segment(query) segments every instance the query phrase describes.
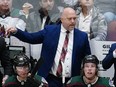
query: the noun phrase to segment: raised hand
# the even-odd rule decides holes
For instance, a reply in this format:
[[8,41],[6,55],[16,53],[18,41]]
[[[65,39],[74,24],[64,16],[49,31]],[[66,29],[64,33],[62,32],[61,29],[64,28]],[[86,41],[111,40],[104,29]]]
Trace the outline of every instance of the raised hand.
[[17,31],[18,30],[14,27],[7,27],[5,34],[5,36],[10,36],[11,34],[15,34]]

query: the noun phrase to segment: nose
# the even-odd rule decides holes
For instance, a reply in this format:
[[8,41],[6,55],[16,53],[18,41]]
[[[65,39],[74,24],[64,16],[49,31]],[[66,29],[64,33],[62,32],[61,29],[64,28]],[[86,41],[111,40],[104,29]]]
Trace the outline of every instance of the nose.
[[74,20],[72,18],[71,22],[74,23]]
[[71,22],[73,22],[74,24],[75,20],[74,17],[73,19],[72,17]]
[[8,0],[3,0],[5,4],[7,1],[8,3]]
[[50,1],[48,0],[47,4],[48,2],[48,5],[50,5]]
[[89,72],[91,69],[91,67],[88,67]]

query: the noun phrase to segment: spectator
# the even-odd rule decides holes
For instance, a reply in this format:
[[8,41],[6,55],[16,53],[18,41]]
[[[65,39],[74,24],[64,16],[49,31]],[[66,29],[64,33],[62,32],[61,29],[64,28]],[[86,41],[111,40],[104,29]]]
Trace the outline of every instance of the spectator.
[[27,31],[30,32],[37,32],[39,28],[40,29],[43,29],[45,25],[54,24],[52,23],[57,23],[57,19],[58,20],[60,16],[60,12],[56,5],[55,0],[38,0],[38,3],[40,7],[37,8],[39,9],[29,14],[29,19],[28,17],[27,24],[28,24],[27,27]]
[[[76,14],[79,14],[78,19],[79,22],[77,26],[78,26],[79,29],[87,33],[91,40],[92,39],[98,41],[102,41],[106,40],[107,32],[107,24],[103,14],[100,13],[99,9],[94,6],[94,0],[79,0],[80,5],[81,9],[81,12]],[[77,8],[77,12],[79,12],[78,10]]]
[[[11,33],[15,33],[16,34],[12,34],[21,40],[32,44],[38,44],[43,43],[42,47],[41,56],[42,57],[44,62],[42,65],[38,70],[38,74],[46,79],[50,87],[62,87],[62,81],[64,84],[64,77],[65,79],[65,83],[73,76],[80,75],[81,65],[82,60],[86,54],[87,55],[90,54],[90,48],[87,34],[84,32],[80,31],[80,30],[75,28],[76,20],[76,14],[75,10],[69,7],[68,7],[64,9],[62,14],[61,17],[61,21],[62,23],[58,25],[50,25],[46,26],[43,30],[39,31],[40,32],[30,33],[24,32],[18,29],[11,27],[7,29],[6,35]],[[69,38],[68,40],[68,36],[69,34]],[[65,43],[61,43],[64,42],[65,40]],[[66,40],[65,38],[66,35]],[[63,61],[64,60],[66,61]]]
[[19,16],[19,12],[20,10],[12,7],[12,0],[0,0],[0,17],[5,18],[7,16],[18,17]]
[[13,7],[18,9],[22,10],[22,6],[26,3],[28,3],[32,5],[33,7],[31,10],[31,12],[35,10],[38,6],[37,5],[37,0],[13,0]]
[[[0,16],[1,14],[0,18],[0,22],[1,26],[3,26],[5,30],[6,28],[7,27],[14,26],[23,30],[24,31],[25,31],[26,25],[26,23],[22,20],[18,18],[14,17],[10,14],[12,14],[11,10],[12,8],[12,0],[0,0],[0,10],[1,8],[0,12]],[[28,53],[30,52],[27,52],[28,47],[29,49],[28,44],[24,43],[20,41],[16,38],[11,36],[12,37],[6,37],[5,39],[7,40],[7,44],[10,45],[20,46],[24,46],[26,48],[26,52],[28,56],[29,54]]]
[[61,0],[62,2],[69,6],[74,6],[77,2],[77,0],[69,0],[71,1],[67,0]]
[[22,8],[19,12],[20,16],[18,17],[21,18],[23,16],[24,17],[23,20],[29,19],[28,18],[29,13],[30,15],[30,10],[33,9],[33,5],[27,2],[23,4]]

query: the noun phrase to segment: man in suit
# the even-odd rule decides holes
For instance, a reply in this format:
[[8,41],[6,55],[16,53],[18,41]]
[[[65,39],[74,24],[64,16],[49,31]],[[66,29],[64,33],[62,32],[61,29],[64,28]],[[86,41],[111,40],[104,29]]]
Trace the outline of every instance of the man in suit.
[[0,37],[0,63],[3,68],[3,74],[1,70],[0,71],[0,87],[2,87],[2,82],[4,85],[5,80],[7,79],[9,75],[12,75],[13,71],[11,61],[10,63],[9,53],[6,47],[5,40],[3,37]]
[[[24,32],[18,29],[11,27],[9,27],[6,33],[6,34],[10,34],[11,33],[18,38],[23,41],[33,44],[43,43],[41,54],[41,58],[42,57],[44,62],[38,70],[38,74],[46,79],[50,87],[62,87],[62,81],[67,82],[72,76],[80,75],[81,65],[82,60],[86,54],[87,55],[90,54],[90,48],[87,34],[84,32],[80,31],[80,30],[75,28],[76,20],[77,16],[76,15],[76,11],[69,7],[68,7],[64,9],[61,16],[61,21],[62,23],[58,25],[50,25],[46,26],[43,30],[39,31],[40,32],[30,33]],[[66,31],[69,31],[69,38],[68,45],[65,58],[65,61],[62,62],[62,65],[64,65],[63,71],[64,71],[62,75],[59,78],[56,73],[57,73],[57,69],[59,64],[60,58],[60,56],[62,52],[63,43],[65,39],[66,33]],[[66,77],[63,80],[62,79],[62,77]]]
[[[116,69],[116,43],[112,44],[110,49],[108,53],[104,59],[102,63],[104,69],[109,69],[114,63],[114,69]],[[114,84],[116,87],[116,73],[115,71],[114,78]]]

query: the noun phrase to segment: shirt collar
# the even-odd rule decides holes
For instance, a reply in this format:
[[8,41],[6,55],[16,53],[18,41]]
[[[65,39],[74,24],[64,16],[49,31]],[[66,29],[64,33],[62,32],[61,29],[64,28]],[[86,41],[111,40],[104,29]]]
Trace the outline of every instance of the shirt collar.
[[[23,80],[20,80],[18,76],[16,77],[19,82],[23,82],[21,81]],[[24,80],[23,81],[24,82],[26,82],[28,80],[26,79]]]
[[[97,82],[99,77],[96,77],[96,80],[92,83],[89,84],[93,85]],[[84,79],[84,78],[83,76],[83,80],[85,84],[87,84]]]
[[[93,9],[92,9],[88,12],[90,13],[86,16],[91,16],[92,14]],[[83,15],[82,11],[80,14],[81,15]]]
[[4,13],[0,13],[0,17],[2,18],[6,18],[6,17],[10,16],[10,11],[7,12],[3,14]]
[[[64,33],[68,30],[67,29],[66,30],[62,24],[61,25],[61,32]],[[69,32],[72,33],[73,33],[74,29]]]

